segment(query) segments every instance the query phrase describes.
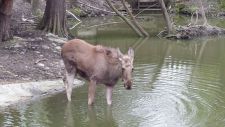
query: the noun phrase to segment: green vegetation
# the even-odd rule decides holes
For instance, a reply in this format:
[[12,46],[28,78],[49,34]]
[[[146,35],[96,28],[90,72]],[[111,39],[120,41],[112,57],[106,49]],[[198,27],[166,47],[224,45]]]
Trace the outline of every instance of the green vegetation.
[[191,14],[195,12],[198,8],[197,6],[193,5],[187,5],[183,3],[179,3],[181,4],[177,4],[176,3],[175,8],[176,13],[189,14]]
[[82,11],[80,8],[76,7],[73,8],[69,10],[74,14],[78,16],[80,16],[80,15]]
[[225,0],[219,0],[219,4],[221,9],[224,10],[225,10]]

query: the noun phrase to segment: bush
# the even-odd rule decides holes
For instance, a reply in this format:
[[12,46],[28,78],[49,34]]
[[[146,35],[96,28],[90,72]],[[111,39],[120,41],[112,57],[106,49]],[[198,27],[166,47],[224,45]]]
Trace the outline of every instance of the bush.
[[82,10],[80,8],[76,7],[77,8],[73,8],[70,10],[74,15],[79,16],[81,15]]
[[190,15],[195,12],[198,8],[194,5],[186,5],[182,3],[175,5],[176,14],[177,13],[178,13]]
[[225,0],[219,0],[219,4],[221,9],[225,10]]

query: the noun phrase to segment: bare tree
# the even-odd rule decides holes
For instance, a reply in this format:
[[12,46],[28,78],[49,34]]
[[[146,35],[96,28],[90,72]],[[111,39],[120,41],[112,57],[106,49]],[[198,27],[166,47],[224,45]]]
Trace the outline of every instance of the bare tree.
[[138,28],[140,32],[146,37],[150,36],[149,35],[138,22],[135,17],[134,17],[132,13],[125,3],[125,0],[121,0],[122,3],[124,7],[128,13],[131,18],[131,19],[133,22],[133,23],[137,28],[137,30]]
[[11,37],[10,28],[10,23],[12,10],[13,4],[13,0],[0,0],[0,42],[4,41],[10,38]]
[[42,20],[39,26],[40,29],[45,31],[50,32],[59,36],[67,36],[68,34],[68,32],[66,26],[66,16],[65,18],[66,11],[65,0],[46,0],[46,6],[44,15]]
[[[209,28],[210,25],[208,23],[205,12],[204,7],[202,1],[203,0],[199,0],[195,1],[195,2],[198,7],[198,9],[193,13],[191,17],[191,21],[189,25],[187,26],[199,25],[208,26]],[[203,22],[204,23],[200,22],[199,21],[199,13],[201,15]],[[196,17],[194,22],[193,18],[195,13]]]
[[119,16],[133,29],[140,37],[144,37],[145,36],[141,33],[143,32],[139,32],[141,31],[137,28],[135,26],[132,22],[117,10],[112,4],[110,0],[106,0],[106,1],[113,11]]
[[161,7],[163,14],[164,18],[166,22],[168,34],[171,34],[173,30],[172,27],[172,23],[170,19],[170,17],[168,13],[165,5],[164,0],[158,0],[159,3]]
[[203,25],[208,25],[208,23],[205,13],[203,5],[202,0],[198,0],[198,3],[200,10],[203,20],[204,24],[203,22]]

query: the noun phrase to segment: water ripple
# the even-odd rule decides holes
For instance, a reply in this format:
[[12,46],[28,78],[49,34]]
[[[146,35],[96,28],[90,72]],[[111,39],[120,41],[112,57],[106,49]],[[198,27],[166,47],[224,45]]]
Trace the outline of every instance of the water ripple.
[[[217,72],[207,69],[217,65],[204,65],[199,67],[190,61],[183,62],[171,62],[169,57],[160,68],[156,65],[141,64],[136,68],[135,83],[137,83],[143,87],[140,92],[138,97],[134,103],[135,105],[132,113],[134,116],[138,116],[143,118],[139,126],[151,126],[158,127],[170,126],[168,127],[178,126],[182,127],[189,126],[199,126],[206,125],[207,121],[213,113],[215,109],[214,107],[219,104],[224,103],[224,95],[221,89],[222,84],[218,82],[218,76]],[[203,74],[208,76],[203,77],[198,74]]]

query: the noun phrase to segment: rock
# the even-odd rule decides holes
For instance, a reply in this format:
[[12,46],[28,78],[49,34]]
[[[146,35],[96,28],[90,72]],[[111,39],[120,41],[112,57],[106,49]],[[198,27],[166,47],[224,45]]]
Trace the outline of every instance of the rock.
[[42,67],[46,66],[42,63],[37,63],[37,66]]
[[225,12],[220,12],[219,14],[218,12],[218,17],[225,17]]
[[57,45],[54,43],[51,44],[56,47]]
[[14,41],[15,40],[23,41],[26,40],[22,38],[17,36],[13,36]]
[[31,41],[35,41],[37,39],[29,38],[26,40]]
[[69,39],[58,37],[58,36],[51,33],[50,33],[46,34],[46,35],[50,41],[52,41],[62,44],[63,44]]
[[60,67],[64,67],[64,63],[63,60],[59,60],[61,61],[59,63]]
[[61,51],[61,47],[60,46],[58,46],[56,47],[54,48],[58,50]]
[[41,37],[37,37],[36,40],[40,41],[43,40]]
[[47,70],[51,69],[48,67],[43,68],[46,70]]
[[38,51],[34,51],[35,53],[40,54],[42,52]]
[[48,49],[46,50],[50,49],[50,47],[46,45],[42,45],[43,50],[44,49]]
[[14,48],[21,48],[23,46],[17,43],[14,45]]

